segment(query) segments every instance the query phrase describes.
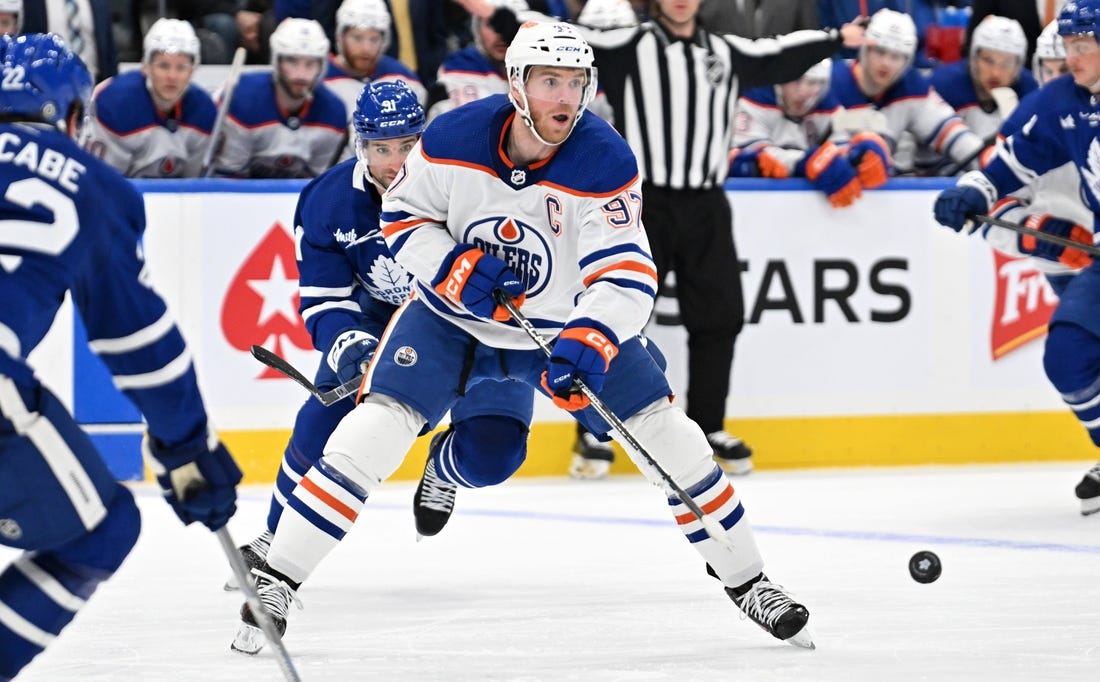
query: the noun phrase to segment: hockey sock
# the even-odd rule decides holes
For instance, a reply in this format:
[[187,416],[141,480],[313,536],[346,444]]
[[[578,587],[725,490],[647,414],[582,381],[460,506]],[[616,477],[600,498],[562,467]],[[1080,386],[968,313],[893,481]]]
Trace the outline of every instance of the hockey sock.
[[1051,326],[1044,353],[1044,367],[1048,378],[1061,395],[1062,399],[1074,412],[1096,445],[1100,447],[1100,339],[1085,329],[1074,324],[1060,323]]
[[278,525],[286,502],[301,479],[312,465],[313,461],[303,454],[292,439],[288,444],[276,477],[276,481],[272,493],[267,521],[267,530],[274,532]]

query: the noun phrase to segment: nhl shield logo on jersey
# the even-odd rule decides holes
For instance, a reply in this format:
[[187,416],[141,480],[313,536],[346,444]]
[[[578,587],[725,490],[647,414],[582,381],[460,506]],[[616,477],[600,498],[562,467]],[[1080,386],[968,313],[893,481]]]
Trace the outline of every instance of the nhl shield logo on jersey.
[[410,367],[416,364],[418,357],[417,352],[411,347],[406,345],[397,349],[394,354],[394,361],[398,366],[405,367]]
[[463,242],[472,244],[484,252],[501,259],[519,276],[525,287],[527,296],[535,296],[546,287],[552,270],[551,249],[545,235],[533,226],[506,216],[494,216],[474,223],[467,227],[463,235]]

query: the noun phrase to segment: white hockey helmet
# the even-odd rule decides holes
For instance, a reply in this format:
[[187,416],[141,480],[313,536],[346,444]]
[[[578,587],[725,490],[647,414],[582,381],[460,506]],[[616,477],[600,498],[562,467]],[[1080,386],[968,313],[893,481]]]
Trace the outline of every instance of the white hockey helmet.
[[1024,63],[1028,49],[1028,42],[1023,29],[1019,22],[1013,19],[989,14],[975,28],[971,35],[969,58],[973,60],[981,49],[1003,52],[1016,56],[1020,65]]
[[639,23],[637,15],[629,0],[587,0],[576,20],[578,24],[596,29],[605,30],[635,26]]
[[9,13],[15,15],[16,23],[16,33],[21,32],[23,15],[23,0],[0,0],[0,13]]
[[787,83],[774,85],[777,102],[784,111],[789,115],[800,117],[804,116],[814,109],[821,100],[828,92],[831,81],[832,65],[832,58],[827,58],[810,67],[806,72],[792,83],[808,82],[807,88],[814,88],[815,95],[804,98],[801,102],[785,102],[784,87]]
[[300,18],[287,18],[282,21],[271,34],[270,45],[273,65],[277,65],[280,57],[291,56],[300,56],[324,59],[328,56],[330,43],[318,21]]
[[378,30],[383,36],[382,53],[389,47],[391,40],[391,16],[388,8],[384,0],[344,0],[336,11],[335,17],[336,23],[335,35],[337,51],[342,54],[342,35],[349,28]]
[[177,53],[192,56],[193,65],[197,67],[200,63],[200,42],[193,28],[189,22],[183,20],[168,18],[160,18],[150,27],[143,40],[143,50],[142,63],[148,66],[153,55],[157,53]]
[[905,55],[911,61],[915,55],[918,41],[915,23],[911,17],[907,14],[884,8],[875,13],[871,18],[865,30],[865,39],[874,43],[876,47]]
[[1058,32],[1058,21],[1052,21],[1043,30],[1037,38],[1032,67],[1034,72],[1038,71],[1042,60],[1051,59],[1066,59],[1066,52],[1062,38]]
[[521,26],[509,46],[504,59],[510,85],[518,92],[522,101],[517,101],[512,88],[509,89],[509,97],[522,119],[541,142],[546,142],[539,138],[531,119],[525,84],[529,69],[534,66],[552,66],[584,69],[586,82],[573,127],[577,124],[595,93],[597,76],[592,48],[573,26],[567,23],[528,21]]

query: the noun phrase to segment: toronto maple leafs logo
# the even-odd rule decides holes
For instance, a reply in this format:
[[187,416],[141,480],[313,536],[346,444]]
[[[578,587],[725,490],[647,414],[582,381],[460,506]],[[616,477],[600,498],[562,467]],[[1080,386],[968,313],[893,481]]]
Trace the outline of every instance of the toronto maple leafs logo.
[[1094,206],[1100,205],[1100,142],[1097,138],[1093,138],[1090,143],[1088,150],[1086,165],[1081,168],[1081,174],[1085,181],[1085,184],[1092,196],[1092,200],[1090,203]]
[[401,305],[410,294],[412,290],[412,277],[404,268],[391,258],[380,254],[362,275],[362,280],[364,287],[372,297],[394,305]]
[[502,260],[518,275],[525,286],[527,297],[537,295],[547,286],[552,269],[551,249],[546,236],[533,226],[507,216],[495,216],[472,223],[465,229],[462,241],[476,246],[481,250]]

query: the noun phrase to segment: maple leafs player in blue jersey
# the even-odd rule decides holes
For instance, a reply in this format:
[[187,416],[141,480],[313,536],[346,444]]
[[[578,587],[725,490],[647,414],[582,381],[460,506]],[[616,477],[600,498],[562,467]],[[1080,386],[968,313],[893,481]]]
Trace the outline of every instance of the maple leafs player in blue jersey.
[[[411,275],[391,256],[380,227],[381,194],[394,179],[426,126],[425,113],[414,92],[404,81],[371,83],[360,94],[353,119],[357,137],[357,158],[337,165],[306,187],[300,198],[295,220],[302,316],[317,348],[325,354],[314,383],[324,391],[363,374],[395,312],[413,291]],[[352,527],[370,486],[361,483],[361,476],[322,456],[322,448],[337,424],[355,407],[351,399],[326,407],[310,397],[300,410],[275,483],[266,532],[240,550],[253,569],[265,603],[279,628],[285,631],[287,608],[300,583]],[[532,414],[533,388],[517,381],[502,385],[469,382],[451,409],[451,427],[433,437],[423,476],[414,496],[414,515],[419,535],[436,535],[449,520],[458,487],[474,488],[493,485],[508,479],[525,460],[527,435]],[[258,652],[264,641],[247,604],[233,649],[251,654]],[[473,357],[473,345],[460,351]]]
[[188,349],[159,295],[150,287],[139,244],[145,225],[142,197],[119,173],[77,146],[73,140],[90,99],[92,78],[84,64],[54,35],[34,34],[0,40],[0,242],[0,422],[0,543],[25,552],[0,574],[0,679],[9,680],[53,641],[100,584],[118,569],[139,536],[140,516],[130,490],[116,482],[93,445],[59,400],[36,377],[26,358],[43,339],[68,291],[87,329],[90,345],[114,375],[115,384],[140,408],[149,426],[143,449],[167,500],[184,523],[199,521],[213,530],[221,529],[236,510],[236,485],[242,476],[233,459],[210,429]]
[[[609,125],[594,116],[582,116],[596,86],[592,49],[569,24],[531,22],[520,27],[506,54],[510,95],[493,95],[441,115],[428,128],[383,197],[382,230],[393,256],[414,276],[414,295],[395,313],[373,356],[358,405],[337,426],[323,449],[327,490],[353,519],[372,492],[397,469],[417,435],[439,422],[467,390],[480,386],[499,392],[517,384],[541,391],[598,435],[610,429],[572,384],[581,378],[606,402],[669,475],[724,528],[732,549],[716,541],[676,495],[668,499],[670,510],[687,539],[741,610],[775,637],[802,646],[813,646],[806,627],[809,612],[763,575],[763,563],[739,497],[711,456],[713,451],[702,430],[669,400],[672,394],[665,377],[638,335],[651,313],[658,281],[641,220],[641,180],[631,148]],[[550,361],[495,300],[495,291],[503,291],[554,344]],[[316,563],[284,566],[287,578],[299,582],[307,578]],[[292,598],[289,584],[268,585],[286,603]],[[663,480],[645,464],[641,470],[656,483]]]
[[[1010,135],[986,169],[965,174],[955,187],[941,192],[934,206],[936,221],[957,231],[977,231],[970,215],[990,213],[998,199],[1025,186],[1058,167],[1071,162],[1081,179],[1081,194],[1092,214],[1093,226],[1100,211],[1100,0],[1082,0],[1067,2],[1057,18],[1070,75],[1057,78],[1039,91],[1042,102],[1018,131]],[[1094,443],[1100,448],[1100,312],[1100,265],[1076,250],[1022,235],[1018,244],[1022,253],[1077,267],[1088,266],[1067,284],[1050,322],[1043,365],[1049,379],[1089,433]],[[1093,244],[1092,231],[1064,217],[1033,211],[1025,217],[1026,226],[1084,244]],[[1087,472],[1075,490],[1085,515],[1100,511],[1100,463]]]

